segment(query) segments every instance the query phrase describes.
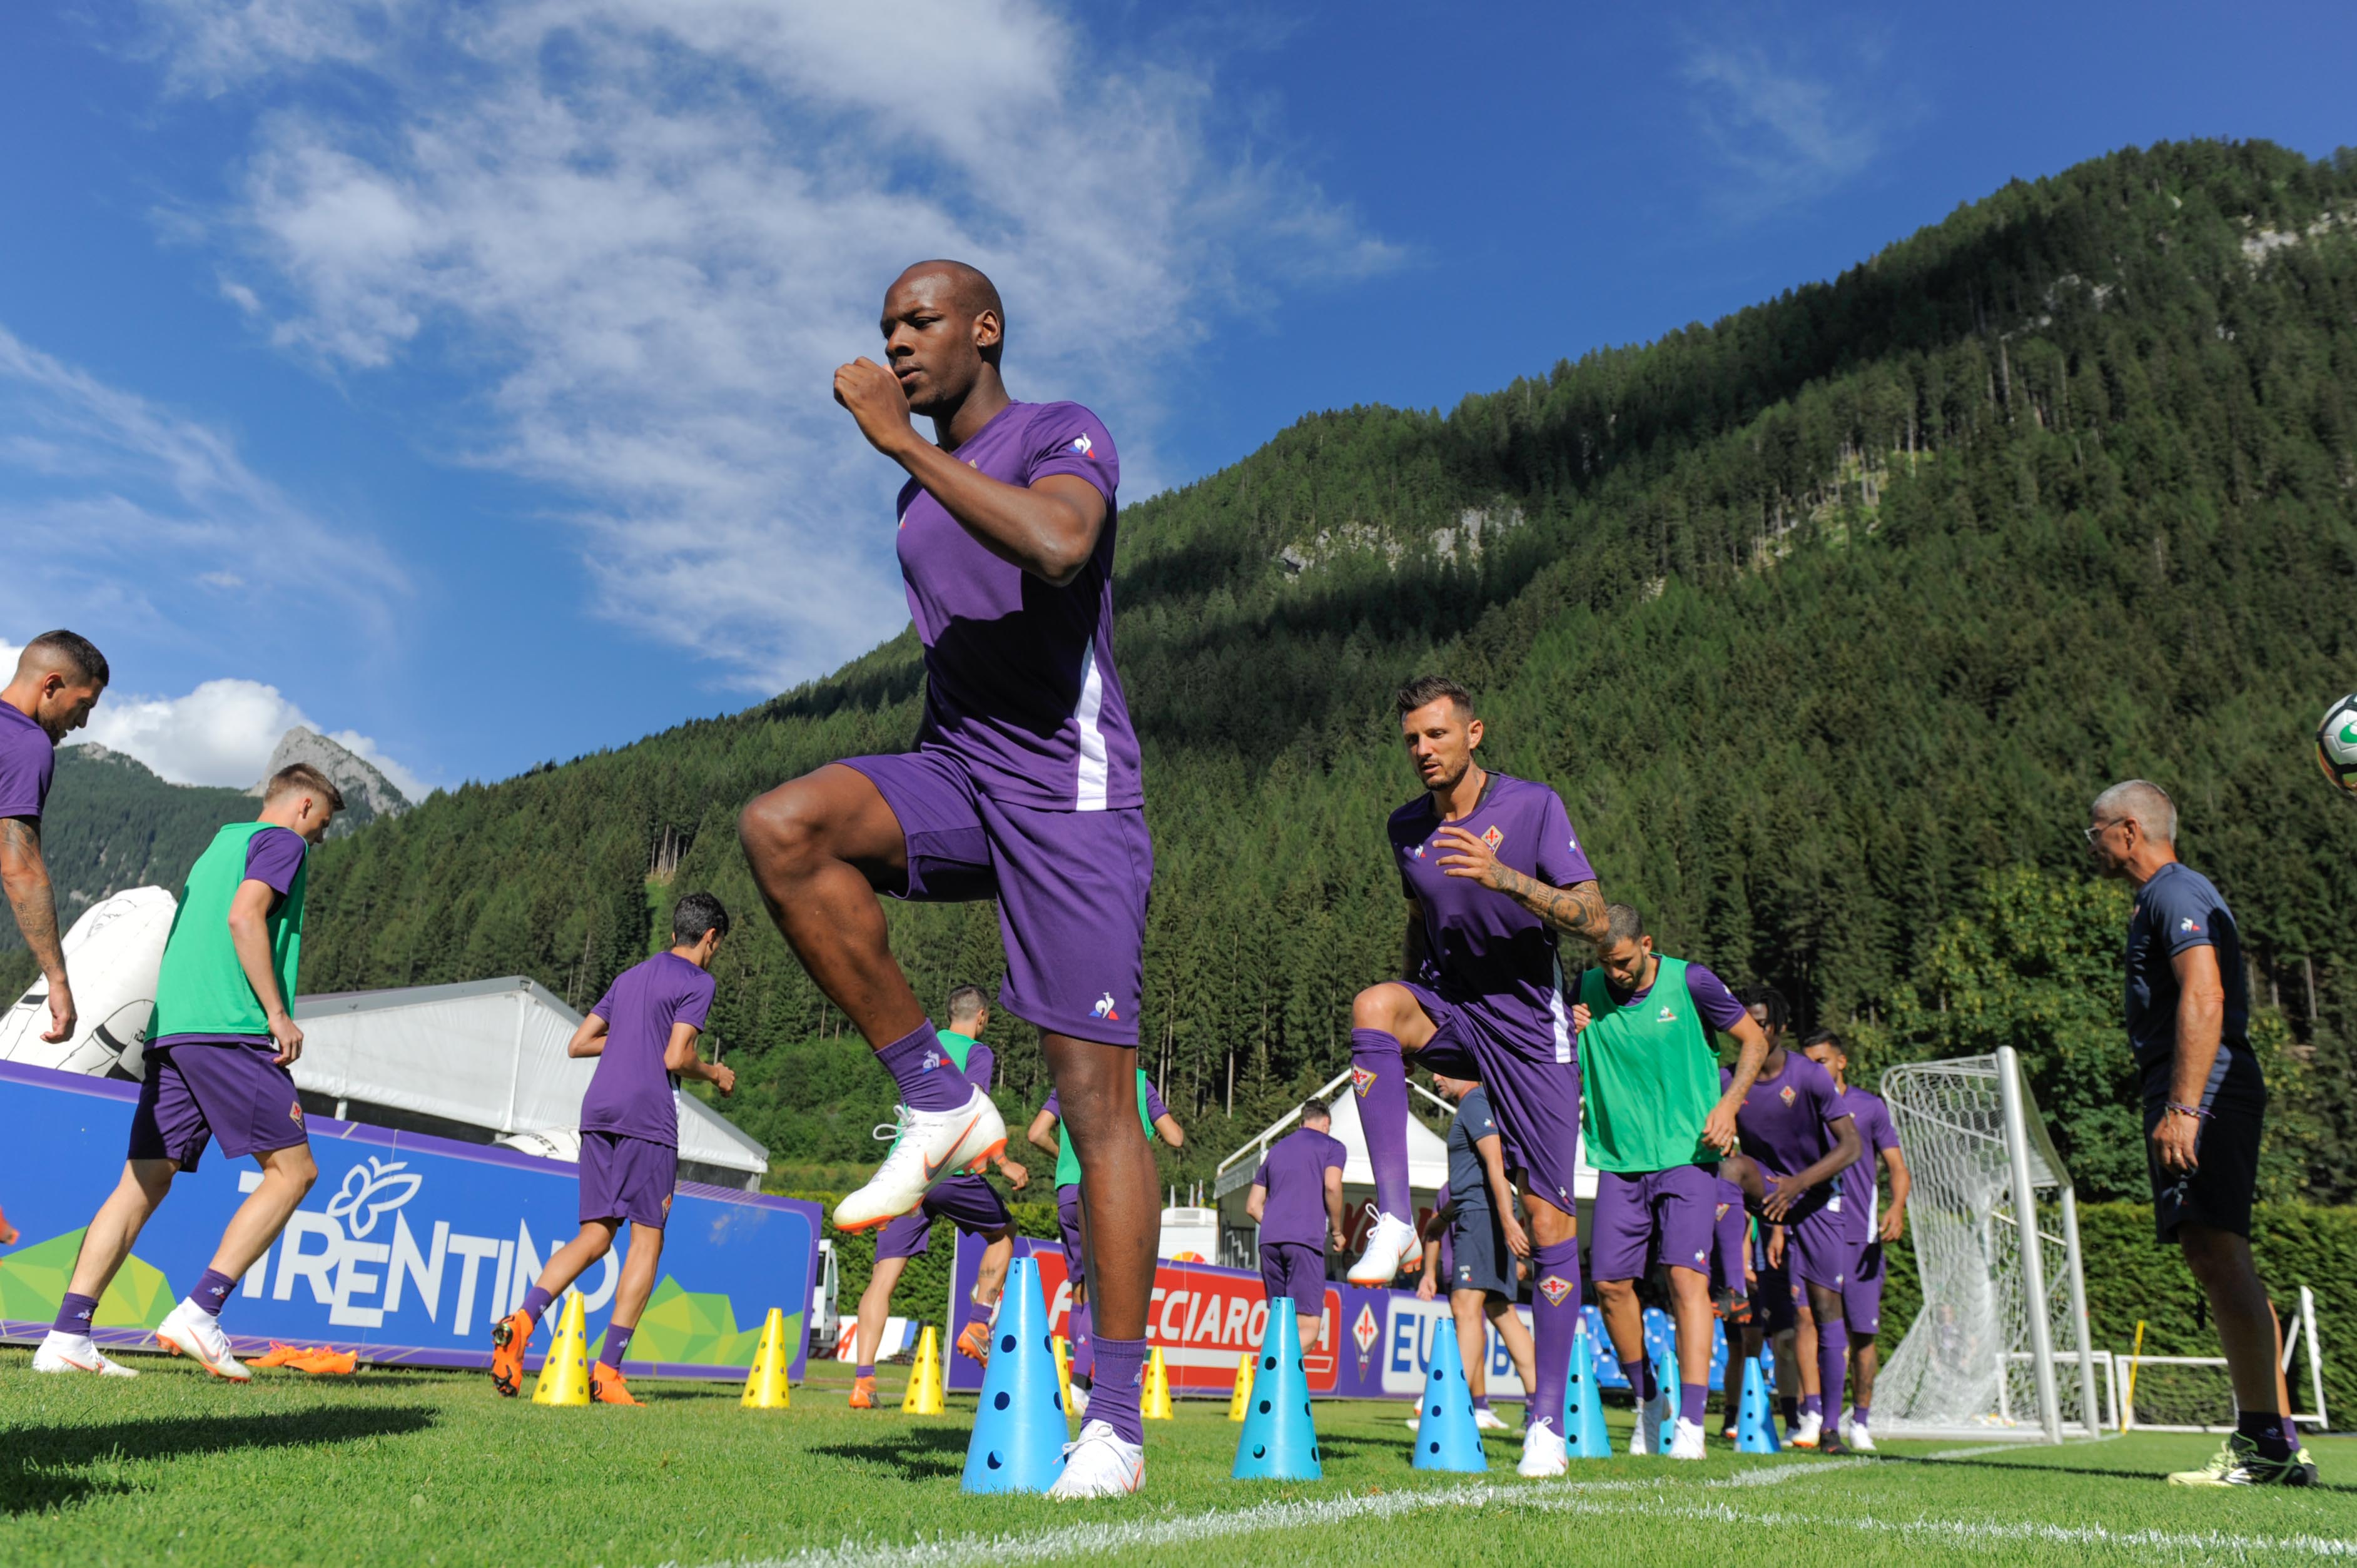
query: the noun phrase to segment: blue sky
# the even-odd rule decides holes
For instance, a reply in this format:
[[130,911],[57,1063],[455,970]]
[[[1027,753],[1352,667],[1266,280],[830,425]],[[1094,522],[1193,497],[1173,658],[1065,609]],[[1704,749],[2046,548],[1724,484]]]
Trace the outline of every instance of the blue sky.
[[2356,138],[2357,11],[2346,5],[1548,6],[1338,4],[1060,6],[1039,0],[839,5],[767,0],[148,1],[9,10],[0,27],[0,644],[62,622],[101,640],[117,677],[92,732],[185,780],[249,782],[287,722],[342,734],[412,786],[498,778],[748,703],[890,637],[906,620],[890,554],[894,471],[868,452],[826,394],[833,364],[873,349],[876,299],[905,259],[955,253],[991,269],[1007,297],[1016,394],[1090,402],[1115,431],[1132,499],[1222,467],[1308,410],[1372,401],[1442,407],[1598,345],[1642,340],[1835,273],[1969,199],[2123,145],[2198,135],[2270,138],[2318,156]]

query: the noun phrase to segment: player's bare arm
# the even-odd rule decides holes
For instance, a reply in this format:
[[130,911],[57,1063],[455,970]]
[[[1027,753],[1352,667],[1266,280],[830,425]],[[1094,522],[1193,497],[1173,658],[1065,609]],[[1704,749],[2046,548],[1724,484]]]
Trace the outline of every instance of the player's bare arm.
[[2150,1136],[2163,1170],[2190,1171],[2198,1167],[2196,1146],[2201,1119],[2191,1110],[2198,1108],[2220,1048],[2224,1017],[2224,988],[2213,946],[2189,947],[2170,961],[2180,990],[2176,1022],[2177,1042],[2169,1106]]
[[567,1057],[573,1058],[597,1058],[602,1055],[608,1026],[608,1019],[593,1012],[585,1015],[567,1043]]
[[1245,1207],[1248,1217],[1257,1225],[1263,1219],[1267,1191],[1265,1186],[1255,1184],[1249,1190]]
[[1738,1021],[1730,1031],[1738,1042],[1738,1056],[1728,1088],[1707,1117],[1703,1136],[1708,1144],[1725,1154],[1736,1153],[1739,1145],[1736,1116],[1759,1074],[1771,1046],[1760,1026],[1748,1015]]
[[268,927],[268,915],[280,892],[266,882],[250,877],[240,884],[226,918],[241,969],[265,1012],[269,1035],[277,1048],[273,1064],[285,1067],[300,1058],[304,1034],[294,1022],[279,986]]
[[1060,1144],[1058,1136],[1058,1119],[1055,1114],[1043,1109],[1034,1119],[1026,1132],[1026,1139],[1033,1146],[1050,1155],[1060,1155]]
[[1474,1149],[1483,1166],[1485,1182],[1510,1250],[1516,1258],[1528,1259],[1532,1249],[1527,1232],[1515,1209],[1515,1189],[1502,1164],[1502,1137],[1494,1133],[1475,1140]]
[[1153,1124],[1155,1132],[1168,1146],[1175,1150],[1184,1148],[1185,1135],[1182,1128],[1173,1116],[1167,1112],[1155,1120]]
[[52,1043],[70,1037],[77,1020],[57,924],[52,886],[42,852],[38,820],[12,817],[0,820],[0,887],[4,887],[24,941],[47,979],[51,1026],[40,1038]]
[[1882,1150],[1883,1162],[1889,1172],[1892,1196],[1890,1204],[1879,1221],[1879,1237],[1885,1243],[1895,1243],[1903,1238],[1905,1228],[1905,1208],[1911,1190],[1911,1176],[1901,1149],[1895,1144]]
[[711,1083],[725,1096],[732,1095],[736,1080],[734,1069],[723,1064],[705,1062],[701,1058],[698,1046],[700,1031],[696,1026],[683,1021],[674,1021],[664,1054],[664,1069],[682,1078]]
[[1434,843],[1448,851],[1437,862],[1448,875],[1474,880],[1509,897],[1552,929],[1594,943],[1604,938],[1608,922],[1605,902],[1595,879],[1563,887],[1556,887],[1505,865],[1487,843],[1462,827],[1444,826],[1435,834]]
[[1853,1118],[1846,1114],[1830,1122],[1835,1133],[1835,1146],[1824,1155],[1797,1175],[1780,1176],[1770,1185],[1761,1205],[1761,1211],[1770,1221],[1781,1221],[1800,1197],[1856,1163],[1862,1154],[1863,1143]]
[[1344,1221],[1344,1205],[1342,1174],[1339,1169],[1329,1167],[1323,1174],[1323,1197],[1329,1226],[1329,1240],[1334,1251],[1347,1251],[1347,1235]]
[[993,1157],[993,1163],[1013,1190],[1019,1192],[1027,1187],[1030,1179],[1030,1175],[1027,1167],[1003,1155]]

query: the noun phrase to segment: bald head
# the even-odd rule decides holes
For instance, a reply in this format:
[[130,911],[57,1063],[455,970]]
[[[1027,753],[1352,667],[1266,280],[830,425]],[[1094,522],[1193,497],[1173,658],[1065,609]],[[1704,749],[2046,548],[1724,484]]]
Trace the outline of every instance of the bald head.
[[921,278],[939,278],[945,282],[949,296],[963,316],[972,318],[987,312],[998,317],[1003,335],[1005,317],[1001,298],[992,281],[980,270],[965,263],[946,259],[934,259],[917,263],[906,269],[893,285],[895,291]]
[[964,410],[975,420],[985,419],[1006,402],[997,373],[1005,336],[1004,311],[997,290],[986,275],[965,263],[936,258],[906,268],[887,292],[881,317],[886,364],[897,378],[913,413],[952,422]]

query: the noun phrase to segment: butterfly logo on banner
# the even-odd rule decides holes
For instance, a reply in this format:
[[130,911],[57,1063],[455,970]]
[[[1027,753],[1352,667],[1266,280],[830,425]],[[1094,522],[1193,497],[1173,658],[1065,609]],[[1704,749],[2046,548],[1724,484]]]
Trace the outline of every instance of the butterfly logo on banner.
[[423,1174],[408,1171],[405,1162],[389,1162],[371,1157],[348,1170],[339,1191],[328,1205],[327,1215],[342,1222],[352,1238],[367,1237],[382,1216],[405,1205],[422,1187]]

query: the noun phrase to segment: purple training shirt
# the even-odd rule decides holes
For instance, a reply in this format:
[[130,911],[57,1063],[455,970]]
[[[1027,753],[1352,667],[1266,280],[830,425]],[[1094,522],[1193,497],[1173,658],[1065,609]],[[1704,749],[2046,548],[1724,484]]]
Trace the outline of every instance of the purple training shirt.
[[[1829,1073],[1799,1052],[1787,1051],[1782,1069],[1772,1079],[1763,1077],[1756,1080],[1737,1113],[1742,1151],[1774,1175],[1796,1175],[1825,1155],[1838,1141],[1833,1123],[1852,1114],[1838,1098]],[[1731,1085],[1732,1069],[1722,1069],[1722,1087]]]
[[608,1035],[582,1106],[580,1127],[677,1146],[676,1079],[662,1065],[674,1024],[684,1022],[701,1030],[706,1022],[716,985],[709,972],[667,950],[647,960],[619,975],[590,1011],[608,1021]]
[[54,771],[54,746],[47,732],[36,721],[7,703],[0,703],[0,818],[23,818],[38,820],[41,816]]
[[1520,905],[1472,879],[1449,876],[1438,863],[1448,849],[1432,841],[1443,826],[1458,827],[1489,843],[1501,863],[1555,886],[1566,886],[1596,877],[1555,791],[1543,784],[1492,771],[1475,809],[1457,823],[1443,823],[1428,793],[1393,812],[1387,828],[1406,895],[1419,905],[1427,950],[1424,973],[1416,977],[1453,1004],[1477,1007],[1506,1036],[1538,1060],[1573,1061],[1573,1036],[1562,993],[1556,934]]
[[1297,1243],[1324,1250],[1329,1238],[1329,1219],[1325,1206],[1324,1171],[1343,1169],[1346,1155],[1344,1144],[1328,1134],[1302,1126],[1270,1146],[1252,1180],[1267,1192],[1259,1230],[1259,1244]]
[[1108,510],[1094,552],[1073,583],[1056,588],[989,552],[913,478],[900,491],[898,553],[927,670],[926,704],[917,745],[948,751],[966,765],[980,792],[1001,803],[1053,811],[1129,810],[1142,805],[1139,748],[1113,657],[1113,576],[1119,464],[1110,434],[1090,411],[1077,403],[1011,403],[954,452],[986,477],[1026,489],[1050,475],[1078,475],[1103,494]]
[[[309,847],[305,839],[288,828],[273,825],[254,834],[248,840],[242,881],[261,881],[272,888],[278,898],[284,898],[290,890]],[[271,1036],[267,1035],[188,1034],[162,1036],[149,1043],[147,1050],[162,1050],[184,1045],[225,1045],[248,1046],[271,1043]],[[291,1009],[292,997],[284,999]]]
[[1839,1109],[1850,1112],[1864,1146],[1860,1160],[1841,1176],[1846,1232],[1860,1245],[1873,1240],[1873,1222],[1878,1204],[1878,1178],[1883,1151],[1900,1146],[1887,1104],[1878,1095],[1854,1085],[1837,1092]]

